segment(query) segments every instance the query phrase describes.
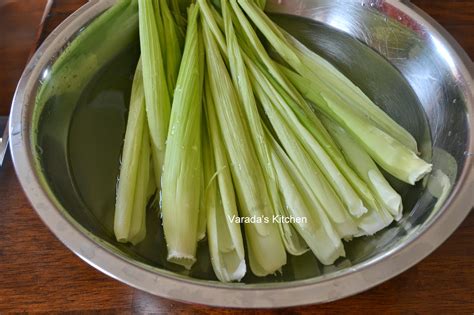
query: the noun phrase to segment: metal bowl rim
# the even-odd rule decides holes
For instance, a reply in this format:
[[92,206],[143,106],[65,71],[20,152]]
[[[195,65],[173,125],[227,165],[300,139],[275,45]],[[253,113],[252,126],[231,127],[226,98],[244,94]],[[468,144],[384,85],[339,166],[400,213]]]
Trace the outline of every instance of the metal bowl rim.
[[[402,3],[398,0],[385,0],[421,23],[446,46],[464,75],[472,83],[468,90],[468,113],[470,125],[469,148],[462,174],[451,195],[437,215],[429,222],[425,222],[419,231],[387,252],[382,253],[358,265],[327,276],[285,283],[242,285],[216,283],[199,280],[183,279],[168,272],[153,272],[148,268],[132,263],[100,245],[83,229],[78,229],[78,224],[65,216],[45,191],[36,173],[29,140],[30,132],[27,110],[33,89],[41,71],[54,55],[81,26],[83,21],[91,20],[90,13],[109,6],[114,0],[99,1],[95,0],[86,4],[60,24],[42,44],[28,64],[19,82],[13,101],[9,130],[10,134],[12,159],[19,181],[29,200],[40,217],[53,233],[71,250],[86,262],[108,275],[136,288],[164,297],[180,301],[226,307],[254,307],[258,308],[283,307],[327,302],[349,296],[364,291],[397,275],[414,265],[427,256],[451,235],[467,215],[473,205],[470,193],[474,187],[472,156],[474,145],[474,131],[472,127],[474,106],[473,66],[465,52],[441,26],[412,4]],[[416,245],[422,243],[422,248]]]

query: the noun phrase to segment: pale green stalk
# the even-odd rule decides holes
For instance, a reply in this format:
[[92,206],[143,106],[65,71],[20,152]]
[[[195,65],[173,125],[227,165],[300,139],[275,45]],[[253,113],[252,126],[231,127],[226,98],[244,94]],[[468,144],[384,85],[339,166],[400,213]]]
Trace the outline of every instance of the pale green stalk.
[[[291,223],[280,222],[278,225],[280,232],[281,237],[285,246],[286,251],[290,254],[294,256],[300,256],[308,252],[309,248],[304,239],[299,233],[297,228]],[[275,198],[276,200],[272,202],[275,206],[275,217],[269,219],[275,219],[278,223],[279,218],[288,218],[295,217],[296,212],[292,211],[287,208],[289,206],[286,202],[284,195],[280,193],[276,190]]]
[[329,86],[345,97],[347,101],[355,109],[377,126],[403,144],[409,149],[414,152],[418,152],[417,143],[413,136],[406,130],[397,123],[386,113],[363,93],[355,84],[341,73],[337,68],[320,56],[309,49],[289,34],[282,30],[283,33],[296,50],[302,61],[323,81]]
[[260,30],[270,43],[281,56],[287,62],[292,66],[295,65],[301,68],[301,61],[298,56],[289,44],[281,32],[279,27],[271,21],[269,17],[251,0],[238,0],[238,2],[242,8],[259,30]]
[[[297,112],[299,118],[304,120],[304,124],[306,128],[311,126],[310,131],[314,139],[303,129],[304,133],[308,136],[306,144],[311,145],[313,151],[325,167],[320,167],[323,171],[328,170],[325,173],[334,185],[334,187],[351,212],[355,217],[359,217],[367,211],[359,197],[332,162],[331,159],[336,159],[336,164],[342,166],[342,172],[347,174],[350,182],[355,182],[354,187],[363,194],[371,193],[363,186],[357,184],[363,184],[347,165],[343,160],[342,156],[336,152],[336,148],[326,131],[319,120],[303,98],[296,90],[293,85],[289,83],[281,73],[280,69],[268,55],[248,20],[237,4],[236,0],[231,0],[234,11],[238,15],[238,20],[248,40],[254,48],[254,53],[247,48],[247,53],[253,56],[246,59],[253,62],[254,58],[260,59],[268,71],[268,75],[261,65],[260,68],[270,81],[277,80],[273,84],[277,87],[282,97],[284,97],[286,103],[292,107],[293,111]],[[327,155],[325,150],[329,151]]]
[[227,158],[224,145],[219,128],[215,111],[216,110],[210,90],[208,80],[205,81],[205,90],[206,112],[208,132],[208,138],[203,139],[203,152],[205,176],[205,202],[207,214],[208,240],[213,268],[219,280],[225,282],[240,281],[246,273],[245,255],[242,234],[240,228],[240,224],[234,220],[238,215],[237,204],[231,172],[231,167]]
[[[248,65],[257,81],[262,85],[264,89],[270,96],[281,115],[286,118],[289,126],[305,148],[312,156],[314,161],[335,190],[341,200],[352,215],[357,218],[363,215],[367,210],[359,196],[346,179],[333,161],[330,156],[314,136],[307,128],[312,123],[309,119],[303,115],[297,115],[295,112],[302,110],[296,105],[290,105],[294,102],[288,94],[274,82],[271,82],[271,77],[266,75],[263,70],[259,71],[258,67],[248,58]],[[304,119],[309,120],[304,123]],[[323,141],[325,137],[320,137]]]
[[170,3],[170,8],[173,13],[173,14],[177,14],[181,15],[182,14],[180,4],[180,0],[170,0],[169,5]]
[[340,98],[334,93],[330,91],[322,92],[318,83],[305,78],[292,71],[286,71],[288,77],[295,85],[300,90],[303,95],[316,104],[319,109],[338,123],[352,136],[377,163],[388,172],[397,178],[409,184],[413,185],[431,171],[432,165],[419,158],[415,153],[386,133],[372,124],[368,119],[355,113],[350,107],[346,106]]
[[179,73],[172,109],[167,144],[162,181],[162,212],[164,233],[167,244],[169,261],[183,266],[189,270],[196,260],[197,236],[201,187],[201,121],[204,72],[204,54],[200,29],[198,21],[199,13],[199,7],[195,6],[191,9],[183,57]]
[[210,0],[213,5],[217,8],[220,8],[221,6],[221,0]]
[[[180,0],[171,0],[170,7],[172,13],[178,26],[178,30],[180,35],[181,36],[179,37],[184,39],[184,35],[186,31],[186,27],[187,23],[185,16],[185,14],[183,14],[183,10],[181,9]],[[189,5],[185,4],[187,8],[187,6]],[[184,12],[186,12],[185,9]]]
[[366,236],[370,236],[380,231],[388,226],[393,222],[393,218],[391,214],[384,208],[378,204],[373,208],[369,208],[369,212],[362,217],[356,220],[359,229],[359,233],[355,234],[354,237]]
[[[233,78],[235,83],[238,88],[238,92],[245,91],[244,93],[239,93],[240,97],[250,123],[254,143],[257,149],[261,165],[263,165],[267,175],[267,186],[274,210],[276,215],[285,215],[285,210],[281,203],[280,197],[276,185],[275,178],[268,152],[266,152],[265,143],[262,136],[261,127],[260,117],[253,96],[246,72],[245,67],[242,63],[242,57],[233,28],[226,31],[227,39],[229,43],[229,36],[232,42],[228,45],[224,41],[224,36],[221,31],[224,31],[224,20],[216,11],[213,7],[208,6],[205,10],[213,34],[220,43],[220,47],[222,52],[225,56],[229,55],[234,61],[229,61],[229,58],[224,59],[233,71]],[[280,233],[281,233],[285,247],[290,254],[295,255],[300,255],[307,251],[307,246],[291,225],[279,224]],[[227,15],[231,14],[225,1],[222,9]],[[236,66],[237,62],[235,59],[240,60],[240,68]],[[230,19],[228,18],[226,23],[230,24]],[[238,69],[242,73],[236,73]],[[236,47],[238,50],[234,51]]]
[[[370,208],[373,208],[375,201],[371,191],[364,181],[360,178],[348,164],[338,147],[314,111],[304,111],[305,105],[291,99],[284,91],[280,93],[285,97],[286,103],[290,106],[313,136],[321,145],[356,192],[360,197],[365,205]],[[280,66],[283,71],[288,70],[284,67]],[[272,80],[272,78],[267,75],[267,79]]]
[[[232,13],[227,2],[225,0],[222,4],[222,9],[225,28],[225,33],[228,61],[232,77],[239,99],[244,111],[246,119],[249,125],[249,130],[258,159],[263,169],[266,179],[265,183],[272,203],[272,207],[274,211],[273,215],[285,215],[284,211],[277,188],[275,175],[261,120],[257,105],[247,71],[242,53],[240,48],[234,28],[231,15]],[[286,224],[279,224],[280,232],[286,248],[289,253],[295,255],[300,255],[308,250],[304,243],[290,226]]]
[[[268,55],[253,28],[240,8],[237,4],[236,0],[231,0],[230,2],[237,16],[242,29],[239,33],[243,33],[247,40],[254,49],[253,53],[247,46],[246,53],[251,56],[250,59],[255,60],[260,59],[271,75],[281,86],[285,90],[282,93],[285,97],[287,104],[292,105],[293,110],[298,113],[300,118],[305,120],[305,126],[308,127],[312,134],[327,152],[350,183],[364,201],[373,198],[370,191],[363,181],[359,178],[347,164],[336,146],[322,124],[312,110],[291,83],[289,83],[277,65]],[[301,110],[305,111],[302,114]]]
[[[223,138],[228,157],[232,165],[232,173],[242,215],[247,217],[258,216],[271,217],[273,213],[271,206],[271,201],[266,188],[264,174],[255,151],[249,132],[247,123],[244,119],[239,100],[224,61],[206,20],[204,24],[204,34],[206,50],[208,74],[209,78],[211,93],[215,104],[219,106],[216,110],[217,118]],[[272,222],[259,224],[245,224],[251,270],[255,275],[262,276],[274,273],[280,269],[286,262],[286,256],[285,249],[279,234],[278,225]]]
[[239,253],[232,241],[228,225],[227,224],[228,219],[224,212],[220,198],[219,192],[215,192],[215,197],[208,202],[208,208],[207,223],[209,239],[209,244],[212,266],[217,278],[222,282],[240,281],[246,275],[246,268],[245,257],[243,253],[243,246],[241,247],[242,253]]
[[157,187],[161,187],[161,175],[163,163],[171,109],[168,86],[167,83],[161,43],[153,6],[150,0],[139,0],[139,23],[141,52],[142,56],[143,74],[148,124],[149,128],[152,145],[153,169],[155,173],[155,178],[157,182]]
[[391,186],[370,157],[346,131],[335,122],[323,117],[323,122],[333,137],[338,143],[347,160],[361,177],[370,187],[376,197],[378,202],[392,214],[396,220],[400,219],[402,215],[403,206],[401,197]]
[[227,54],[227,50],[226,41],[225,37],[223,33],[223,27],[219,25],[217,18],[216,20],[216,15],[208,1],[209,0],[198,0],[199,5],[203,16],[203,20],[205,20],[207,25],[214,36],[214,38],[217,42],[222,53],[226,56]]
[[[262,105],[275,131],[285,150],[311,189],[312,193],[323,207],[326,213],[331,219],[334,224],[336,229],[341,237],[350,237],[357,233],[357,228],[352,218],[347,212],[339,198],[333,189],[315,163],[312,157],[305,149],[293,132],[293,130],[288,126],[288,122],[276,108],[275,102],[279,100],[267,94],[267,90],[261,86],[262,83],[265,78],[258,78],[252,75],[251,79],[254,84],[254,89],[258,98]],[[253,74],[255,69],[250,66],[251,73]]]
[[151,2],[150,7],[152,4],[155,20],[155,26],[158,34],[159,44],[161,48],[161,53],[164,59],[164,57],[166,52],[165,47],[166,47],[165,38],[165,30],[162,16],[160,0],[148,0],[148,2]]
[[133,83],[128,117],[123,150],[122,152],[120,174],[116,194],[116,201],[114,221],[114,231],[116,238],[119,242],[131,242],[136,243],[142,240],[137,236],[141,230],[140,224],[145,215],[147,198],[146,193],[148,182],[148,178],[145,173],[149,172],[143,153],[147,153],[145,146],[150,146],[147,142],[146,123],[145,100],[143,86],[142,67],[139,61],[135,74]]
[[298,171],[296,167],[287,155],[274,139],[268,139],[273,143],[272,156],[273,162],[275,166],[280,189],[286,202],[288,211],[291,216],[305,221],[294,224],[296,229],[310,247],[317,258],[324,264],[332,264],[338,258],[345,255],[344,248],[338,234],[335,230],[323,209],[316,198],[310,198],[312,192]]
[[211,8],[213,16],[215,20],[217,25],[221,31],[224,31],[224,24],[223,17],[221,15],[213,5]]
[[375,126],[370,120],[357,113],[347,102],[349,101],[346,96],[341,96],[330,86],[319,78],[318,74],[314,73],[310,67],[301,59],[300,54],[287,40],[284,35],[274,23],[252,2],[248,0],[238,0],[244,10],[274,48],[287,63],[300,73],[301,80],[290,78],[293,83],[306,97],[312,100],[324,98],[325,102],[314,103],[321,110],[341,124],[345,128],[349,128],[354,137],[362,143],[373,159],[394,176],[408,183],[413,184],[431,171],[431,165],[418,158],[415,153],[394,138]]
[[282,75],[275,62],[271,59],[249,20],[237,3],[237,0],[229,0],[232,6],[233,11],[235,15],[235,22],[239,37],[240,43],[243,47],[248,57],[255,61],[259,60],[273,77],[285,90],[293,98],[299,101],[303,101],[302,97],[296,90],[293,85],[290,84],[284,75]]
[[132,220],[129,235],[131,243],[135,245],[143,241],[146,235],[146,214],[148,198],[148,188],[150,173],[150,144],[148,130],[145,126],[143,129],[143,134],[138,168],[137,173],[137,178],[135,186]]
[[185,16],[187,12],[187,10],[194,1],[195,3],[195,0],[170,0],[171,2],[171,7],[173,10],[174,11],[178,12],[183,16]]
[[165,70],[170,98],[171,100],[173,97],[182,56],[179,30],[174,18],[169,8],[166,0],[159,0],[161,11],[164,30],[166,31],[164,41],[165,45],[162,51],[165,63]]

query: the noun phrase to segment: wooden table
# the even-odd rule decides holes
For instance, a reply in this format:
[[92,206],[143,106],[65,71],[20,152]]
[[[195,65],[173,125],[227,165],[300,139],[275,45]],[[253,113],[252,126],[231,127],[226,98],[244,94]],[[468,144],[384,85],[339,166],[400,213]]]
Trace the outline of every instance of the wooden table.
[[[154,313],[233,313],[234,311],[180,303],[155,297],[122,284],[101,273],[83,262],[54,237],[40,220],[28,202],[16,178],[10,158],[7,158],[5,167],[0,168],[0,313],[9,311],[16,312],[86,311]],[[474,314],[474,216],[472,212],[458,230],[435,252],[413,268],[393,279],[364,293],[333,303],[275,311],[278,313],[299,313],[307,311],[313,313],[339,313],[343,312],[368,313],[453,313]],[[0,116],[8,113],[12,93],[30,52],[37,39],[41,40],[62,20],[81,5],[86,0],[3,0],[0,5]],[[412,0],[442,24],[474,58],[474,0]],[[43,20],[43,32],[38,31],[45,6],[49,6],[49,13]]]

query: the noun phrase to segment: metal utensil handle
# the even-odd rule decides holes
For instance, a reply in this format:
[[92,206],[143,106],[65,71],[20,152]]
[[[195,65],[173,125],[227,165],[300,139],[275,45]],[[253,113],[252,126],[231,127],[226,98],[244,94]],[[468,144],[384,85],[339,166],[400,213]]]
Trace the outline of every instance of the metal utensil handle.
[[6,120],[6,125],[5,125],[2,137],[0,139],[0,168],[2,165],[8,148],[9,140],[9,133],[8,131],[9,119]]
[[[33,46],[28,57],[29,61],[41,43],[43,38],[42,37],[44,26],[53,5],[54,0],[47,0],[46,4],[45,4],[42,17],[38,27],[37,32],[36,41]],[[2,137],[0,139],[0,167],[2,166],[6,153],[9,147],[9,117],[0,116],[0,133],[2,130],[2,124],[5,120],[5,125]],[[89,0],[92,1],[99,1],[97,0]]]

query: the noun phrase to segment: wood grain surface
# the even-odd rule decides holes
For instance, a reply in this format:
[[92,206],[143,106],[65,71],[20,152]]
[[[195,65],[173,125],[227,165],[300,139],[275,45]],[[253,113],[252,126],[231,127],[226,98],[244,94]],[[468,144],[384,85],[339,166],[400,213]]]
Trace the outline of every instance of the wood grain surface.
[[48,0],[24,0],[20,1],[14,0],[2,0],[0,3],[0,116],[8,114],[13,94],[24,67],[31,51],[37,41],[37,37],[40,32],[39,26]]
[[[15,312],[148,313],[194,313],[237,314],[244,311],[219,309],[202,306],[184,304],[152,296],[127,286],[106,276],[83,262],[54,237],[40,220],[29,204],[16,178],[10,157],[7,157],[4,167],[0,168],[0,313]],[[474,215],[472,212],[457,231],[439,248],[431,255],[420,263],[397,277],[364,293],[332,303],[271,311],[249,311],[255,314],[297,314],[307,312],[317,314],[347,313],[428,314],[474,314]],[[34,0],[0,1],[0,115],[7,113],[14,88],[38,34],[42,40],[66,17],[85,2],[85,0],[50,0],[50,11],[43,25],[42,32],[38,33],[42,13],[47,1]],[[440,22],[474,58],[474,0],[411,0]]]

